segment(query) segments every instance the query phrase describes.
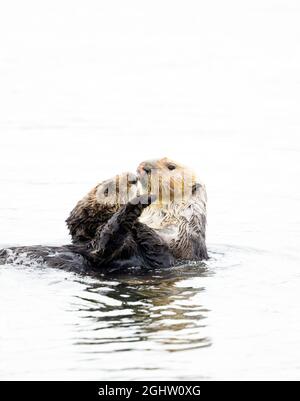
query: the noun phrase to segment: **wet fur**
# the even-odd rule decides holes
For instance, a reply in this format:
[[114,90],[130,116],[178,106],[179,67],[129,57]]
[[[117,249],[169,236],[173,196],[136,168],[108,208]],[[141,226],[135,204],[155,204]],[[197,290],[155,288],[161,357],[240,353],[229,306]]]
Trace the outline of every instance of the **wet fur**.
[[[166,163],[173,162],[164,157],[164,159],[142,162],[138,168],[140,175],[140,181],[144,187],[144,192],[150,196],[151,191],[141,171],[142,167],[149,166],[159,177],[160,188],[157,194],[157,201],[144,209],[139,220],[141,227],[140,232],[147,231],[147,239],[149,243],[148,252],[157,247],[153,245],[162,241],[176,260],[199,260],[208,259],[206,244],[206,208],[207,198],[205,186],[198,181],[193,171],[177,163],[178,169],[176,174],[165,169]],[[98,202],[96,198],[97,186],[73,208],[67,222],[74,244],[90,241],[95,237],[97,228],[100,233],[107,221],[120,207],[114,203],[107,205]],[[190,194],[180,201],[172,200],[164,203],[161,198],[161,193],[170,194],[170,181],[175,190],[182,187],[182,173],[190,178],[192,189]],[[132,249],[129,243],[126,249]],[[130,234],[134,239],[134,231]],[[161,265],[165,262],[161,259]]]
[[96,194],[98,187],[95,187],[89,192],[87,196],[80,200],[71,212],[66,221],[73,243],[81,243],[90,241],[95,238],[97,229],[100,230],[114,214],[119,208],[118,204],[104,205],[99,203],[96,198]]
[[160,206],[153,204],[143,211],[142,215],[139,220],[145,224],[153,228],[156,232],[168,245],[172,253],[176,259],[180,259],[197,260],[208,259],[206,244],[206,191],[203,185],[197,184],[194,189],[191,198],[187,201],[178,203],[172,202],[166,205]]
[[[144,193],[153,192],[151,185],[149,190],[149,182],[159,183],[154,194],[158,196],[158,200],[147,208],[143,212],[139,220],[155,230],[158,235],[168,244],[170,250],[175,258],[179,260],[199,260],[208,259],[208,255],[206,245],[206,213],[207,196],[205,186],[199,182],[195,173],[190,169],[174,161],[167,158],[144,161],[139,165],[138,170]],[[173,171],[168,169],[169,163],[176,167]]]
[[107,221],[105,223],[103,218],[100,225],[95,230],[94,236],[92,240],[76,241],[76,243],[59,247],[39,246],[15,247],[0,250],[0,264],[14,263],[19,264],[32,265],[36,264],[82,272],[107,270],[110,269],[119,269],[127,267],[134,267],[153,268],[161,266],[170,266],[174,264],[174,260],[167,246],[164,242],[155,232],[145,225],[138,222],[138,218],[141,214],[144,208],[147,207],[151,200],[148,196],[141,196],[126,204],[110,217],[106,214]]

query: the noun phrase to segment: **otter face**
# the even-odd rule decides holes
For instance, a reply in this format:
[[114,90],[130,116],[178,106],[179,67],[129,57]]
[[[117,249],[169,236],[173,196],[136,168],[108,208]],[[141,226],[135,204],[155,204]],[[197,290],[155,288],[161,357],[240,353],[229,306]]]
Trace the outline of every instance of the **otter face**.
[[101,183],[97,186],[96,195],[97,202],[102,205],[109,206],[120,206],[125,204],[137,196],[138,188],[138,180],[136,175],[127,172],[116,176],[112,178]]
[[181,202],[191,197],[193,193],[196,182],[196,175],[192,170],[168,158],[163,158],[161,159],[155,159],[142,162],[138,167],[137,171],[140,184],[142,188],[141,192],[156,195],[159,203],[166,204],[170,202]]

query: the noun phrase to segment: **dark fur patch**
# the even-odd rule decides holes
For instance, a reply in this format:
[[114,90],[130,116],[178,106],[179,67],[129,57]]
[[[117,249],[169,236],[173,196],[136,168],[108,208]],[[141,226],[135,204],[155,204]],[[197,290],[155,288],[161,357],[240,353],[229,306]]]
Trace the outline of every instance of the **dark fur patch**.
[[138,222],[138,218],[151,201],[151,197],[142,196],[135,199],[124,206],[118,211],[111,216],[106,223],[101,222],[98,227],[94,229],[94,237],[91,241],[86,238],[81,242],[77,240],[74,244],[57,247],[40,246],[16,247],[0,251],[0,263],[19,263],[30,264],[34,262],[52,267],[78,271],[98,271],[102,269],[116,269],[134,266],[148,268],[169,266],[173,264],[174,260],[167,246],[155,232],[148,227]]

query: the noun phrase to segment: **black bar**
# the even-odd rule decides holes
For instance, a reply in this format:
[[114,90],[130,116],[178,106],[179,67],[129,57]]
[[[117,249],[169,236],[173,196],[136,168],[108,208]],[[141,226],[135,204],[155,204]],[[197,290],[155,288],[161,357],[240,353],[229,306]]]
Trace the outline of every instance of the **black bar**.
[[255,400],[263,396],[267,399],[276,398],[282,398],[286,397],[286,388],[276,381],[268,382],[262,381],[258,382],[250,381],[245,382],[223,381],[140,381],[133,382],[125,381],[89,382],[61,381],[55,382],[51,381],[41,381],[35,382],[31,381],[17,382],[7,381],[0,383],[0,390],[2,394],[9,394],[20,399],[28,398],[32,400],[40,400],[44,397],[55,401],[63,396],[70,400],[80,399],[84,401],[91,399],[97,399],[100,401],[105,399],[118,400],[144,399],[161,397],[165,398],[170,397],[209,400],[216,400],[221,401],[227,399],[240,401],[246,398],[251,400]]

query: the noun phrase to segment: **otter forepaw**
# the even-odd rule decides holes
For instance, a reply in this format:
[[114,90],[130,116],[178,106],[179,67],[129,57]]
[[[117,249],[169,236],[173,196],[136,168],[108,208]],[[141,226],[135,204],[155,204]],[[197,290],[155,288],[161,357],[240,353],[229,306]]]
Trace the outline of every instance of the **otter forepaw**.
[[157,197],[156,195],[150,194],[152,195],[145,194],[136,197],[129,202],[130,204],[135,205],[141,205],[143,209],[144,208],[156,201]]
[[124,210],[125,214],[122,213],[123,216],[126,216],[126,223],[131,223],[135,220],[141,215],[143,210],[156,200],[156,196],[154,195],[142,195],[136,197],[129,202],[126,205]]

